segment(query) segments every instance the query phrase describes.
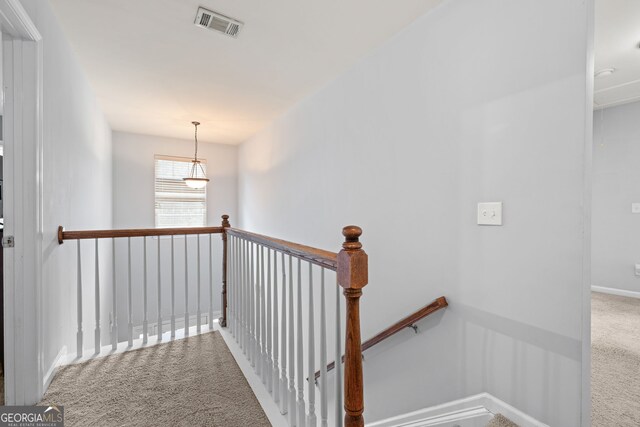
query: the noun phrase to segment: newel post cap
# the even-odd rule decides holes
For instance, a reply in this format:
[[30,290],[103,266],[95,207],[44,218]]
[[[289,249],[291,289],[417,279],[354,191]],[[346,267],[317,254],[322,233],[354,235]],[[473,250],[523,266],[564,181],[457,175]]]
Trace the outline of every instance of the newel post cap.
[[228,221],[229,219],[229,215],[225,214],[223,215],[222,216],[222,227],[226,228],[230,227],[230,222]]
[[351,225],[343,227],[342,233],[345,238],[345,241],[342,246],[346,250],[354,250],[361,249],[363,245],[359,242],[359,238],[362,234],[362,229],[359,227],[354,225]]
[[362,289],[368,282],[368,256],[362,248],[359,238],[362,234],[362,229],[354,225],[350,225],[343,228],[342,233],[345,238],[343,245],[343,249],[338,253],[337,262],[337,276],[339,285],[346,289]]

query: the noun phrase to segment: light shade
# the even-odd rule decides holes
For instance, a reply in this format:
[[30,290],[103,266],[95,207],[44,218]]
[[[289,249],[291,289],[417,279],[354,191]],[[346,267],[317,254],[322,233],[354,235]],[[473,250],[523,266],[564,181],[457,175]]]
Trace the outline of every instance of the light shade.
[[195,178],[183,178],[184,182],[185,181],[186,185],[192,188],[202,188],[206,186],[210,179],[206,178],[197,178],[193,177]]

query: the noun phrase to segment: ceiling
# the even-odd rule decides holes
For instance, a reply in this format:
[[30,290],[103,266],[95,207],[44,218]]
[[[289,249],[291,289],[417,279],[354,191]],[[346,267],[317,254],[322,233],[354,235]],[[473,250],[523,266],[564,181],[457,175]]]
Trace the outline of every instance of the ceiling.
[[[315,2],[294,0],[255,1],[194,0],[52,0],[55,11],[96,93],[109,122],[114,130],[189,139],[194,131],[190,121],[200,120],[199,140],[237,145],[246,140],[293,105],[331,80],[394,34],[437,4],[441,0],[407,0],[391,2],[384,0],[326,0]],[[193,25],[199,5],[245,22],[237,40]]]
[[595,72],[608,68],[615,68],[615,72],[611,75],[606,77],[596,77],[595,82],[595,108],[603,108],[640,100],[640,0],[595,0]]

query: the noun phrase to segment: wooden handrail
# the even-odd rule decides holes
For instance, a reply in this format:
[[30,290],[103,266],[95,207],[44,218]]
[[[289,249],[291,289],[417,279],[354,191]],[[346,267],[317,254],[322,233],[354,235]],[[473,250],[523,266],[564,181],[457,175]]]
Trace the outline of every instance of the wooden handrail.
[[[387,328],[362,344],[362,351],[366,350],[406,328],[414,325],[415,323],[433,313],[448,306],[448,302],[444,296],[442,296],[433,301],[432,303],[424,307],[412,314],[404,318],[398,322]],[[335,368],[335,360],[327,365],[327,372]],[[320,371],[315,372],[315,379],[317,380],[320,375]],[[344,362],[344,355],[342,358]]]
[[226,229],[227,234],[238,237],[293,256],[328,269],[335,271],[337,270],[337,253],[295,243],[258,234],[235,228]]
[[66,240],[106,238],[138,237],[155,236],[180,235],[207,234],[217,234],[224,233],[225,227],[203,227],[181,228],[160,228],[138,229],[127,229],[97,230],[65,231],[62,226],[58,226],[58,243],[61,244]]

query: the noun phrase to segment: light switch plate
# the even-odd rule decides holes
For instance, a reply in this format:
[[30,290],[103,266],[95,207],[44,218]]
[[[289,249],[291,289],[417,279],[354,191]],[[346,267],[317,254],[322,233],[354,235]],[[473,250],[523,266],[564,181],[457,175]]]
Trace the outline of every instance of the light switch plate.
[[635,214],[640,214],[640,203],[632,203],[631,212]]
[[478,203],[477,221],[478,225],[493,225],[498,226],[502,225],[502,202],[486,202],[482,203]]
[[640,264],[635,264],[635,274],[636,276],[640,276]]

